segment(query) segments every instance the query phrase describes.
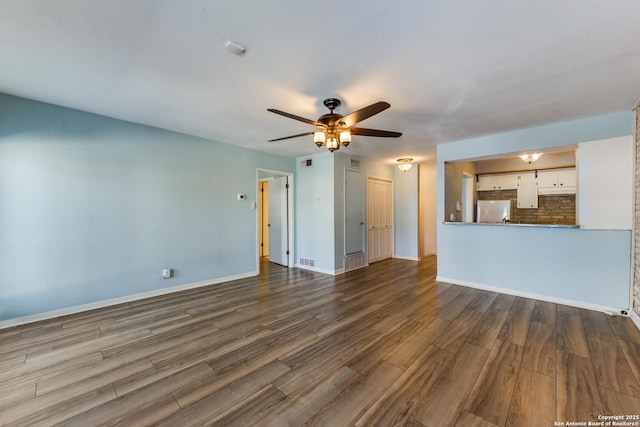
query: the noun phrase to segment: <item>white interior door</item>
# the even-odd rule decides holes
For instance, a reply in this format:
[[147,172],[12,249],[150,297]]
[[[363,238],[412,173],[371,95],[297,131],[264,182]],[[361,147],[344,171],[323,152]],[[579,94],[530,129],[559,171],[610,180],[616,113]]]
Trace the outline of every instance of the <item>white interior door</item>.
[[367,203],[368,222],[367,226],[368,234],[368,262],[371,263],[391,258],[393,254],[393,217],[392,186],[390,181],[368,178]]
[[281,265],[288,266],[288,209],[287,192],[288,177],[284,176],[275,178],[269,181],[268,192],[268,221],[269,235],[268,239],[269,257],[270,261]]
[[360,253],[364,253],[365,249],[364,242],[365,242],[364,211],[364,179],[362,171],[345,170],[345,254],[348,255]]

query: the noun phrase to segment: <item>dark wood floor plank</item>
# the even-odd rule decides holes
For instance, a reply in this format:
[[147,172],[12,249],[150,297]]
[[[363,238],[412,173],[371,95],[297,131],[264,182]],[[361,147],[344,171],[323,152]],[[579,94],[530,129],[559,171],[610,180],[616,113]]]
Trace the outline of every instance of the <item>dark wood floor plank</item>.
[[625,341],[640,344],[640,329],[638,329],[630,318],[621,316],[607,316],[607,319],[613,331],[617,338]]
[[474,414],[467,411],[462,411],[462,414],[458,418],[455,424],[456,427],[497,427],[496,424],[490,422]]
[[478,311],[483,313],[487,311],[499,294],[492,292],[480,292],[476,298],[467,306],[467,309],[472,310]]
[[556,304],[544,301],[536,301],[533,312],[532,317],[532,321],[535,321],[548,324],[555,326],[557,321]]
[[404,340],[396,345],[385,358],[386,361],[402,369],[406,369],[413,364],[417,357],[426,351],[429,346],[438,338],[449,325],[449,321],[437,317],[435,318],[427,319],[414,331]]
[[360,375],[345,365],[334,370],[328,370],[320,381],[301,391],[293,398],[289,398],[263,418],[255,422],[255,427],[264,426],[280,426],[294,427],[299,426],[302,420],[306,420],[310,418],[325,405],[343,392],[343,390]]
[[[635,415],[640,416],[640,399],[602,387],[599,389],[602,401],[604,414]],[[631,422],[638,422],[640,420],[636,419]],[[622,420],[625,421],[632,421],[630,420]]]
[[79,387],[86,389],[97,388],[146,371],[154,367],[147,357],[131,361],[121,358],[114,360],[100,361],[92,364],[92,365],[53,377],[48,378],[37,382],[36,389],[36,396],[40,396],[62,388]]
[[336,277],[262,262],[260,275],[0,330],[0,425],[93,425],[233,425],[286,426],[312,425],[353,426],[505,426],[552,425],[553,421],[588,420],[599,414],[635,412],[640,388],[640,332],[628,318],[435,281],[437,259],[433,255],[416,262],[392,258]]
[[420,308],[421,302],[413,295],[406,294],[399,298],[391,305],[386,305],[387,316],[381,318],[378,322],[371,326],[372,329],[383,333],[392,328],[404,319],[408,318],[409,314]]
[[505,424],[507,414],[520,365],[523,351],[523,347],[508,341],[502,341],[498,340],[491,351],[465,404],[466,410],[494,424],[501,426]]
[[239,325],[235,327],[219,331],[211,335],[206,339],[193,340],[161,349],[147,355],[156,368],[162,368],[174,366],[193,365],[212,358],[221,356],[272,334],[272,331],[259,325],[249,323],[246,325]]
[[528,427],[553,426],[556,420],[556,392],[555,379],[537,372],[524,368],[519,372],[505,425],[509,427]]
[[[88,411],[65,420],[55,425],[57,427],[73,427],[100,426],[104,427],[109,426],[149,426],[162,421],[181,409],[173,397],[168,394],[152,400],[148,399],[144,401],[134,398],[137,396],[131,396],[131,399],[116,399],[108,402],[109,411],[105,411],[102,406],[98,406]],[[119,404],[117,408],[115,404]]]
[[218,419],[205,418],[205,424],[193,424],[196,425],[240,426],[255,426],[258,421],[263,418],[279,406],[288,397],[271,385],[269,385],[264,388],[239,404],[237,408],[233,408],[224,415]]
[[429,427],[436,427],[448,425],[453,425],[461,413],[471,389],[484,365],[490,351],[468,344],[463,344],[429,390],[412,415],[416,420]]
[[111,400],[67,419],[64,424],[82,427],[92,425],[133,425],[123,422],[131,418],[137,418],[138,414],[145,413],[159,404],[163,411],[163,417],[154,420],[154,415],[150,416],[146,424],[166,419],[170,415],[181,409],[171,394],[172,391],[198,383],[207,381],[214,377],[214,372],[207,364],[202,363],[165,377],[157,381]]
[[[278,361],[274,361],[259,368],[244,376],[239,376],[225,383],[220,382],[220,377],[211,378],[211,388],[204,384],[195,389],[200,390],[206,390],[211,392],[199,394],[196,399],[191,391],[195,388],[187,388],[185,393],[184,389],[173,393],[178,403],[182,409],[156,425],[161,426],[179,426],[202,425],[208,422],[214,422],[220,418],[227,415],[233,410],[241,410],[237,406],[244,401],[252,400],[254,395],[260,393],[276,379],[288,371],[290,368]],[[286,396],[274,387],[269,389],[281,396],[283,400]],[[222,384],[221,388],[218,384]]]
[[493,346],[497,338],[508,315],[508,312],[500,310],[487,310],[479,320],[475,327],[467,337],[466,343],[470,344],[490,350]]
[[430,345],[421,355],[417,357],[412,365],[408,367],[398,380],[381,395],[354,424],[362,427],[373,426],[383,426],[402,425],[408,422],[411,414],[437,379],[445,367],[451,360],[454,354]]
[[98,351],[93,353],[83,354],[76,357],[72,354],[68,354],[66,359],[58,359],[54,361],[43,359],[28,365],[24,364],[12,370],[0,374],[0,390],[9,393],[16,389],[31,386],[35,386],[37,381],[81,369],[103,359]]
[[591,359],[594,369],[595,376],[599,386],[627,394],[636,398],[640,398],[640,386],[629,366],[622,350],[618,345],[618,340],[612,335],[599,332],[591,332],[587,336]]
[[113,388],[110,384],[96,389],[87,389],[80,393],[76,390],[69,394],[65,393],[51,393],[10,406],[0,412],[0,418],[4,426],[46,426],[61,422],[77,414],[85,412],[102,403],[112,400],[116,397]]
[[640,343],[629,342],[622,340],[618,339],[618,343],[633,374],[637,382],[640,383]]
[[354,331],[347,330],[333,335],[328,339],[319,340],[304,348],[280,359],[291,368],[291,372],[283,376],[274,383],[276,387],[284,392],[287,396],[292,397],[304,391],[309,387],[321,382],[325,373],[337,369],[341,366],[345,366],[345,362],[358,355],[381,334],[368,328]]
[[589,352],[581,316],[578,314],[568,314],[561,312],[557,315],[556,337],[557,341],[557,349],[564,352],[570,352],[583,357],[589,357]]
[[0,393],[0,411],[12,405],[35,398],[35,385],[31,385],[20,388],[15,388],[9,391],[5,389],[3,393]]
[[603,414],[601,401],[596,380],[590,359],[568,352],[558,350],[557,361],[557,378],[556,385],[557,407],[556,420],[577,420],[585,422],[592,421],[598,421],[597,416]]
[[465,340],[474,329],[483,315],[481,312],[470,310],[466,310],[459,315],[442,333],[433,344],[452,353],[456,353],[460,347],[464,344]]
[[585,309],[581,309],[580,314],[582,318],[584,328],[587,335],[593,332],[598,332],[611,335],[613,333],[611,328],[607,319],[607,315],[603,313]]
[[374,368],[358,377],[345,388],[341,394],[335,397],[312,416],[303,424],[311,426],[325,426],[329,427],[353,425],[360,417],[397,379],[404,371],[386,362],[382,362]]
[[531,318],[532,316],[533,310],[523,309],[516,305],[515,309],[511,309],[498,335],[498,339],[505,341],[509,341],[516,344],[523,346],[525,345]]
[[402,346],[408,341],[417,333],[424,329],[424,324],[410,319],[405,318],[393,328],[377,337],[347,362],[346,365],[353,370],[360,373],[368,371],[371,367],[380,363],[384,360],[388,360],[390,354]]
[[532,321],[529,328],[523,358],[523,367],[542,374],[555,378],[556,374],[556,359],[557,355],[556,348],[556,326],[536,321]]

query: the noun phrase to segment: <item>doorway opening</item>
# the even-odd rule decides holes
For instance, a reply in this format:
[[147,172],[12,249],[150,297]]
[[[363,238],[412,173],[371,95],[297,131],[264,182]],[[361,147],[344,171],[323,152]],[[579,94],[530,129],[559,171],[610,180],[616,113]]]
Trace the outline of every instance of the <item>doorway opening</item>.
[[473,175],[463,172],[462,183],[462,204],[461,208],[462,212],[462,222],[469,223],[474,222],[474,200],[475,178]]
[[257,169],[257,192],[258,196],[257,217],[258,243],[257,248],[256,268],[259,272],[261,267],[273,263],[286,267],[293,266],[293,174],[285,172],[263,169]]

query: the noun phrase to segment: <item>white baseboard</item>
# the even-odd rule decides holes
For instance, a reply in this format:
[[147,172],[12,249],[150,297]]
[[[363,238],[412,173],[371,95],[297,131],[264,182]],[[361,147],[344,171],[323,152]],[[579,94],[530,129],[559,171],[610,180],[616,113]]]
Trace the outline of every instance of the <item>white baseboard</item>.
[[131,295],[79,305],[41,313],[0,321],[0,329],[3,329],[35,322],[97,309],[163,295],[216,284],[251,277],[257,276],[259,272],[254,271],[245,273],[208,280],[179,285]]
[[629,316],[634,323],[639,330],[640,328],[640,317],[634,310],[630,310],[629,312]]
[[325,274],[336,276],[345,273],[344,268],[339,269],[335,270],[326,269],[317,267],[313,267],[299,264],[295,264],[295,267],[301,269],[315,272]]
[[398,259],[408,260],[413,261],[419,261],[422,259],[419,257],[406,257],[394,255],[393,258]]
[[494,292],[516,296],[544,301],[563,305],[603,312],[608,312],[619,313],[623,310],[628,312],[628,308],[612,307],[589,303],[582,301],[561,298],[545,295],[527,292],[518,291],[506,288],[497,287],[478,283],[437,276],[435,280],[439,282],[443,282]]

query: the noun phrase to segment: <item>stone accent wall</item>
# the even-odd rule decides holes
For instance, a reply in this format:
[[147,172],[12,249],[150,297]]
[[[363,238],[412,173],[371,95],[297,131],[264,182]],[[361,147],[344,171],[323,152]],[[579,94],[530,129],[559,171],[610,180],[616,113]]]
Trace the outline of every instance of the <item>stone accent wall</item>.
[[576,198],[575,194],[550,195],[538,195],[538,209],[517,209],[517,190],[496,190],[494,191],[478,191],[478,200],[511,200],[512,208],[512,215],[510,219],[512,223],[535,224],[551,224],[576,225]]
[[635,139],[636,161],[635,168],[635,200],[634,215],[635,229],[634,246],[635,252],[633,261],[634,265],[633,294],[632,308],[639,317],[640,315],[640,239],[638,235],[638,230],[640,230],[640,121],[638,109],[635,109],[635,116],[636,126]]

